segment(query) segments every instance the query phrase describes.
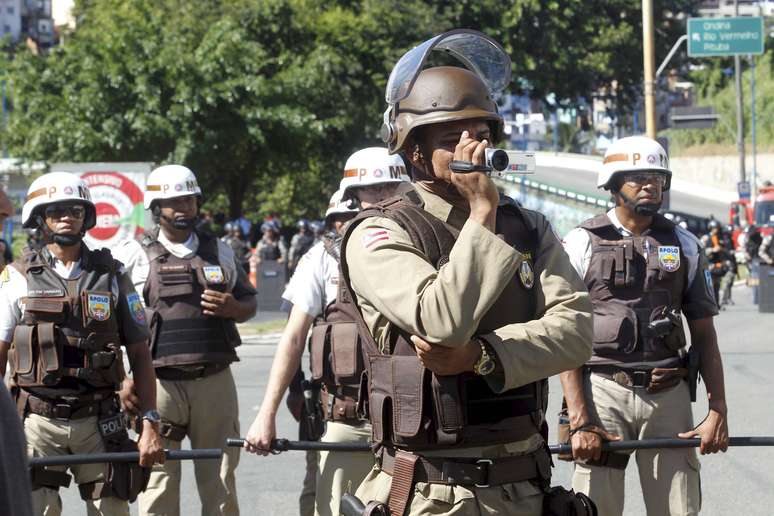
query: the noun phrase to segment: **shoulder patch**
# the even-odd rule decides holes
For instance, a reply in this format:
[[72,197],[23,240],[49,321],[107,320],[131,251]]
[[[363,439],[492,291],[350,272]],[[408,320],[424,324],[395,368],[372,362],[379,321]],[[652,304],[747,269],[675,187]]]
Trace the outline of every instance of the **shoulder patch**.
[[367,249],[371,248],[378,243],[384,241],[388,241],[390,238],[387,230],[383,229],[372,229],[365,232],[362,237],[362,245]]
[[147,324],[144,309],[138,293],[132,291],[127,297],[127,301],[130,313],[135,323],[142,325]]

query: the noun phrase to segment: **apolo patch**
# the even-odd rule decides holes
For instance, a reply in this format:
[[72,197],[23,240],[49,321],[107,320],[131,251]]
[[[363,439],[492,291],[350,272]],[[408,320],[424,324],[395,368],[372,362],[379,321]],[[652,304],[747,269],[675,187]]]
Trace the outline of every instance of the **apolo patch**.
[[658,261],[661,269],[667,272],[674,272],[678,270],[680,266],[680,250],[678,246],[658,246]]
[[221,267],[219,266],[204,266],[203,269],[204,276],[207,283],[214,284],[220,284],[225,283],[225,277]]
[[97,321],[105,321],[109,319],[111,314],[110,297],[106,295],[101,294],[87,293],[87,313],[89,317]]
[[145,313],[139,294],[135,292],[127,295],[127,301],[130,312],[135,323],[142,325],[148,324]]

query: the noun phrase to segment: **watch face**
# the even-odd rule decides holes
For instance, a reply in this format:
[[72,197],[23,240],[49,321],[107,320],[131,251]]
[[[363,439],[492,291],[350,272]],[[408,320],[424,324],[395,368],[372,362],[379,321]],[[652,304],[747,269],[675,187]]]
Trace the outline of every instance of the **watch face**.
[[143,418],[152,422],[160,422],[160,416],[158,412],[154,410],[149,410],[151,411],[148,411],[143,414]]
[[478,369],[478,375],[485,376],[492,373],[495,368],[495,363],[492,359],[488,359],[481,363]]

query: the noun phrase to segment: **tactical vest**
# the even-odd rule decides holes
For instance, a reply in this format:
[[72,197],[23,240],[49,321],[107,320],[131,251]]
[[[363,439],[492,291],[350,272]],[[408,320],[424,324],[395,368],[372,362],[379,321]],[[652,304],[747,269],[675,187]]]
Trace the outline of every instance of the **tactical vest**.
[[[453,376],[438,376],[423,367],[417,356],[409,334],[397,328],[392,329],[389,349],[379,350],[358,309],[358,323],[363,346],[367,353],[367,370],[362,387],[368,389],[366,410],[373,425],[373,440],[378,443],[414,450],[495,444],[522,440],[543,431],[548,389],[547,379],[501,393],[493,392],[484,378],[470,373]],[[460,231],[425,211],[420,196],[412,189],[362,212],[349,224],[341,248],[346,249],[347,241],[355,227],[365,219],[375,216],[388,218],[399,224],[409,235],[413,243],[438,270],[446,262]],[[536,292],[538,280],[528,265],[517,272],[485,315],[475,333],[482,335],[509,324],[526,322],[536,318]],[[496,232],[533,264],[538,244],[537,229],[522,209],[510,198],[502,198],[497,211]],[[341,283],[353,300],[346,258],[343,254],[341,265]]]
[[[654,216],[651,226],[639,237],[623,237],[605,213],[583,223],[580,227],[587,231],[591,239],[591,259],[584,280],[590,294],[594,311],[594,330],[593,355],[588,364],[592,366],[606,364],[650,364],[654,367],[677,367],[680,362],[679,352],[686,344],[685,336],[679,316],[684,292],[688,282],[688,264],[673,223],[660,215]],[[664,322],[670,315],[675,323],[670,325]]]
[[116,390],[122,379],[122,361],[116,309],[118,303],[112,288],[118,266],[107,249],[91,251],[83,245],[81,263],[82,271],[78,278],[66,280],[60,277],[48,264],[49,252],[46,248],[37,251],[25,248],[21,260],[13,265],[27,280],[27,296],[22,300],[25,306],[22,322],[15,329],[9,359],[13,381],[19,387],[27,388],[41,396],[52,398],[78,394],[97,389]]
[[[342,282],[339,281],[336,299],[326,305],[322,318],[317,319],[313,327],[310,342],[310,355],[312,379],[323,383],[329,396],[333,396],[325,417],[330,420],[355,422],[359,420],[356,410],[359,397],[361,378],[365,368],[365,353],[362,348],[357,321],[359,314],[356,305],[352,302],[347,290],[342,288]],[[337,244],[329,236],[324,236],[323,240],[326,252],[339,263],[340,251]]]
[[226,278],[219,262],[217,238],[204,234],[198,234],[199,246],[195,255],[190,258],[179,258],[169,252],[157,239],[159,227],[145,233],[140,240],[149,260],[149,275],[144,287],[143,294],[147,307],[154,312],[151,318],[151,348],[154,367],[159,367],[208,364],[227,364],[238,360],[235,349],[241,342],[234,320],[204,315],[201,306],[201,296],[205,289],[227,291]]

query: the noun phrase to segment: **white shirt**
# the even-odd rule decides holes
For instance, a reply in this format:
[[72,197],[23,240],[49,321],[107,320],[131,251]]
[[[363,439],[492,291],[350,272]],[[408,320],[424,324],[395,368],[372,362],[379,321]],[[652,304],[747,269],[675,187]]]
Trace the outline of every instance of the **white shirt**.
[[[150,271],[149,261],[147,255],[139,242],[135,240],[127,240],[118,244],[113,253],[114,257],[123,263],[130,275],[136,290],[144,301],[144,286]],[[182,259],[192,258],[197,252],[199,245],[199,237],[194,233],[183,243],[171,242],[165,235],[163,231],[159,231],[158,240],[172,255]],[[217,240],[219,262],[228,286],[228,290],[232,290],[236,284],[237,276],[236,265],[233,250],[221,241]]]
[[312,317],[316,317],[322,314],[326,306],[336,298],[339,278],[339,263],[325,250],[324,243],[321,241],[316,244],[301,258],[295,272],[281,297]]
[[[24,313],[25,305],[22,300],[27,296],[28,291],[27,278],[9,264],[0,276],[0,341],[9,342],[13,340],[14,331]],[[52,255],[50,266],[60,277],[66,280],[77,278],[81,273],[81,259],[68,267],[60,260]],[[116,278],[114,278],[111,287],[112,294],[118,299],[119,293],[119,287]],[[123,273],[124,269],[120,269],[118,273]]]
[[[591,259],[592,251],[590,234],[582,228],[574,228],[563,239],[564,248],[569,257],[571,263],[581,278],[584,279]],[[701,245],[698,239],[691,232],[677,225],[675,229],[683,252],[688,262],[688,280],[686,288],[692,284],[698,268]],[[613,208],[607,212],[607,216],[620,234],[626,238],[634,235],[622,225]]]

